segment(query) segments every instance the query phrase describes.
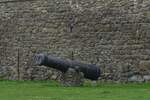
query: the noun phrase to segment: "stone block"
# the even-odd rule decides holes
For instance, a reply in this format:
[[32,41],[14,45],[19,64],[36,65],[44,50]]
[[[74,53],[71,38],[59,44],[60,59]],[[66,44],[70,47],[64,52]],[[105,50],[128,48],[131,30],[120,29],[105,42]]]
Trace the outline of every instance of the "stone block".
[[140,61],[139,63],[139,67],[141,71],[149,71],[150,69],[150,60],[146,61]]
[[144,75],[143,77],[146,82],[150,82],[150,75]]
[[12,71],[10,66],[4,66],[0,65],[0,80],[3,79],[7,79],[11,78],[11,77],[12,73],[11,75]]
[[131,77],[127,80],[130,82],[136,82],[140,83],[144,82],[144,78],[140,75],[135,75]]

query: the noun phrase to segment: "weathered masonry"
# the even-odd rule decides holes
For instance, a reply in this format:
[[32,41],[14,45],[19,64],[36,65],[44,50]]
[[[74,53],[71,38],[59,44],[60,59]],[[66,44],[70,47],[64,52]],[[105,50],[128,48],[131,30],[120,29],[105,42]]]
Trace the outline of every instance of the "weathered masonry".
[[15,79],[19,78],[22,79],[49,79],[53,78],[56,79],[59,72],[56,72],[52,69],[48,69],[44,67],[39,67],[34,65],[33,60],[33,56],[37,53],[49,53],[53,55],[59,56],[62,58],[73,59],[81,61],[88,63],[96,64],[100,66],[103,74],[101,80],[108,80],[124,82],[132,81],[143,82],[150,80],[150,0],[0,0],[0,67],[0,74],[2,78]]

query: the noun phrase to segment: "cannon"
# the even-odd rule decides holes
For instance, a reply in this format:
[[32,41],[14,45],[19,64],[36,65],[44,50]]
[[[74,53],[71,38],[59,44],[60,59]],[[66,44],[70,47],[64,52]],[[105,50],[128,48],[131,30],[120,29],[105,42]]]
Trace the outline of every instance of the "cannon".
[[53,68],[65,73],[69,68],[77,69],[78,70],[84,74],[84,78],[86,78],[92,80],[97,80],[98,78],[99,76],[100,78],[100,67],[97,66],[92,64],[86,64],[71,60],[64,60],[57,57],[56,57],[49,55],[41,54],[37,54],[35,57],[35,63],[40,66],[44,65],[45,66]]

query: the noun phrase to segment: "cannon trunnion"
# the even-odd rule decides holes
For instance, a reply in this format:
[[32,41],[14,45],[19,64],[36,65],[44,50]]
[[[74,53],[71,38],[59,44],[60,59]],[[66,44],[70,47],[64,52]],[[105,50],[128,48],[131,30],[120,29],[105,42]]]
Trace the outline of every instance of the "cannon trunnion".
[[52,55],[50,55],[39,54],[35,56],[35,58],[36,64],[41,66],[42,65],[53,68],[59,70],[60,70],[60,71],[65,73],[69,68],[72,68],[79,71],[83,73],[85,78],[92,80],[97,80],[98,78],[99,76],[100,78],[100,68],[98,66],[90,64],[84,64],[76,61],[68,60],[59,59],[59,58],[51,56]]

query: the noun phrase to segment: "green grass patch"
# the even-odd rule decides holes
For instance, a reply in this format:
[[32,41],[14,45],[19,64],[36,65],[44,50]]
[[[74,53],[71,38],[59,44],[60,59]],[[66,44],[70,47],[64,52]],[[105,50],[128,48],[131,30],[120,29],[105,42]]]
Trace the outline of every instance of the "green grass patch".
[[84,86],[80,87],[61,87],[59,83],[52,81],[0,81],[0,100],[150,100],[150,84],[146,83],[148,84],[105,84],[103,83],[95,86],[91,86],[89,82],[87,85],[87,82]]

